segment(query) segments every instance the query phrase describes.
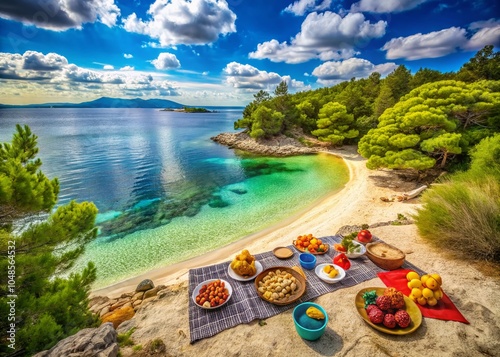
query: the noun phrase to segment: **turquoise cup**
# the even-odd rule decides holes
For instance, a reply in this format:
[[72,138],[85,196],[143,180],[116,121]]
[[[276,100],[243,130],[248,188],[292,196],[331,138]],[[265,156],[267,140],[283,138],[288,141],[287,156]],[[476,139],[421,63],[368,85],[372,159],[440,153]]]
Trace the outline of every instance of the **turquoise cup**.
[[[325,310],[320,305],[310,302],[305,302],[296,306],[293,311],[293,318],[296,330],[300,337],[306,340],[314,341],[320,338],[324,333],[326,329],[328,322],[328,316]],[[314,307],[321,311],[325,316],[325,320],[317,320],[307,316],[306,311],[309,307]]]

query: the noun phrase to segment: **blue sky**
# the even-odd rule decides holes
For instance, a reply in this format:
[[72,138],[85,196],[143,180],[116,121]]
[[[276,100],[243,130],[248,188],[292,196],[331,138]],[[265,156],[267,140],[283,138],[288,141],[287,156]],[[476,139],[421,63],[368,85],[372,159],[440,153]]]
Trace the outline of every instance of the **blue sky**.
[[357,0],[304,0],[290,1],[268,0],[27,0],[0,0],[0,104],[15,104],[88,101],[104,96],[126,98],[162,98],[188,105],[246,105],[260,89],[272,92],[280,81],[287,81],[290,93],[329,86],[354,77],[363,78],[376,71],[385,76],[402,63],[414,73],[422,67],[444,71],[456,71],[480,49],[489,44],[500,47],[500,6],[498,0]]

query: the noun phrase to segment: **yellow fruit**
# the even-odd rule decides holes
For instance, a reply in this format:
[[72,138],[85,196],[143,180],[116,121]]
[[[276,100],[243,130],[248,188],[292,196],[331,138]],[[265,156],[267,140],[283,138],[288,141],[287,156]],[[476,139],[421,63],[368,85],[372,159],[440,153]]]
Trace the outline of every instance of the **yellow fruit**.
[[435,273],[436,274],[431,274],[431,277],[435,279],[439,286],[443,285],[442,284],[442,279],[440,275]]
[[316,244],[317,242],[317,240],[318,239],[314,238],[310,240],[310,244]]
[[425,284],[429,289],[434,290],[438,288],[439,288],[439,286],[437,282],[433,277],[429,277],[426,281]]
[[442,299],[443,295],[443,293],[441,289],[438,289],[434,291],[434,298],[439,301],[440,300]]
[[420,275],[419,277],[418,273],[414,272],[415,271],[410,271],[406,276],[407,280],[410,281],[414,279],[420,279]]
[[323,269],[323,271],[327,274],[329,274],[333,267],[330,265],[326,265]]
[[330,271],[329,276],[331,278],[335,278],[338,274],[338,270],[337,270],[334,268]]
[[429,275],[423,275],[420,279],[424,287],[426,287],[426,283],[427,279],[431,276]]
[[320,310],[316,308],[311,306],[306,311],[306,315],[314,319],[321,320],[325,319],[325,315]]
[[421,281],[418,279],[412,279],[408,284],[409,287],[413,289],[414,288],[420,288],[422,285]]
[[411,295],[412,295],[416,298],[418,298],[422,296],[422,291],[418,288],[413,288],[411,291]]
[[417,302],[417,298],[411,294],[409,295],[409,299],[410,299],[415,302]]
[[427,304],[430,306],[434,306],[436,305],[438,301],[433,297],[427,299]]
[[424,288],[422,291],[422,295],[427,299],[432,297],[433,299],[434,295],[434,294],[432,290],[428,288]]
[[422,296],[423,297],[418,298],[417,301],[419,304],[423,306],[427,304],[427,300],[426,298]]

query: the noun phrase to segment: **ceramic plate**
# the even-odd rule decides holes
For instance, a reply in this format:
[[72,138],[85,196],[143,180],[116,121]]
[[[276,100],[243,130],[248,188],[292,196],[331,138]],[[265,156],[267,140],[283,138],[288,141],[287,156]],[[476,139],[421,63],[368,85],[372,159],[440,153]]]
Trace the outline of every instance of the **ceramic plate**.
[[255,262],[256,273],[253,275],[248,277],[244,277],[238,274],[232,269],[230,264],[229,263],[228,270],[228,275],[233,279],[240,281],[248,281],[252,280],[259,274],[263,271],[263,267],[260,262],[256,261]]
[[327,253],[329,249],[329,244],[324,244],[326,248],[324,252],[318,252],[312,253],[305,249],[297,247],[295,244],[295,241],[293,241],[293,245],[297,250],[301,252],[306,252],[315,255],[321,255]]
[[[316,266],[315,271],[316,275],[322,280],[327,283],[331,284],[336,283],[342,280],[346,275],[346,273],[344,269],[337,265],[329,263],[324,263]],[[326,265],[331,265],[335,267],[338,271],[338,275],[334,278],[330,278],[327,273],[325,273],[323,269]]]
[[406,296],[404,296],[405,303],[406,305],[405,309],[410,316],[411,322],[409,326],[405,328],[398,328],[391,329],[386,327],[382,324],[373,324],[368,317],[368,316],[364,307],[364,300],[362,296],[365,292],[375,290],[378,296],[383,295],[385,288],[375,287],[368,287],[370,288],[365,288],[359,291],[356,296],[355,301],[356,308],[359,314],[364,320],[367,324],[376,329],[380,331],[388,334],[399,335],[404,335],[409,334],[415,331],[420,325],[422,321],[422,315],[420,310],[416,304],[410,299]]
[[[225,305],[230,299],[233,293],[233,290],[230,284],[226,280],[222,279],[210,279],[204,281],[196,286],[192,294],[192,298],[195,305],[201,308],[209,310],[214,309],[220,308],[220,307]],[[221,280],[219,281],[224,282],[225,287],[227,290],[229,295],[225,302],[223,304],[213,307],[205,307],[196,303],[196,298],[199,294],[200,290],[203,286],[215,281],[217,280]]]
[[293,256],[294,253],[293,252],[290,248],[286,247],[276,247],[273,251],[274,254],[277,258],[282,259],[287,259]]

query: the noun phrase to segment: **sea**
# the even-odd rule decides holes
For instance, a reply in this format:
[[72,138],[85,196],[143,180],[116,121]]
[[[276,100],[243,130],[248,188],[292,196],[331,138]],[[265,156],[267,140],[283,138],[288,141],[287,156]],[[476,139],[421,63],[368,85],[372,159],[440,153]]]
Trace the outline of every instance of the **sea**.
[[210,138],[222,132],[234,132],[234,122],[242,116],[242,108],[227,108],[221,107],[210,113],[189,113],[162,111],[155,109],[80,108],[0,109],[0,142],[10,142],[15,131],[15,124],[27,125],[38,138],[39,156],[43,163],[41,170],[50,178],[57,177],[61,185],[57,206],[72,201],[93,201],[99,211],[96,222],[99,229],[99,236],[87,245],[84,253],[77,261],[71,271],[78,272],[92,260],[97,267],[97,280],[93,288],[102,288],[148,271],[180,262],[219,248],[272,226],[315,205],[321,200],[341,189],[349,179],[348,169],[342,160],[332,155],[321,154],[279,158],[265,157],[234,150],[213,142]]

